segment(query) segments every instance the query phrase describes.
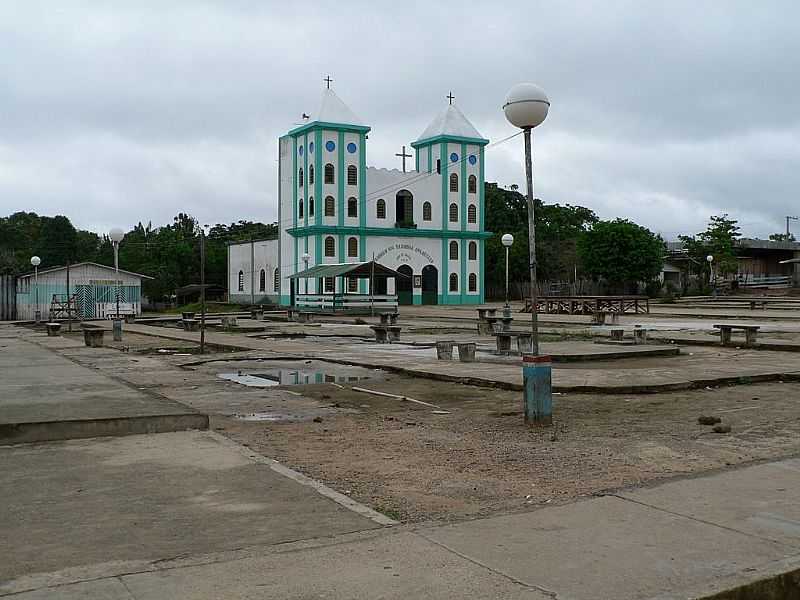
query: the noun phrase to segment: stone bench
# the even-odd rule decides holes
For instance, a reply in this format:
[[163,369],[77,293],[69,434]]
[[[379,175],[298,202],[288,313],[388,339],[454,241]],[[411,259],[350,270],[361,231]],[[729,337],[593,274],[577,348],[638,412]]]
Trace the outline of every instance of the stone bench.
[[493,308],[477,308],[478,316],[479,321],[485,321],[489,317],[495,317],[497,309]]
[[297,322],[304,323],[312,323],[314,320],[314,313],[306,311],[297,311],[296,318]]
[[624,329],[620,328],[615,328],[610,330],[610,339],[613,341],[623,341],[624,335]]
[[193,332],[199,330],[199,323],[196,319],[192,318],[190,319],[183,319],[181,322],[183,329],[188,332]]
[[224,329],[229,330],[237,326],[238,322],[236,316],[221,316],[221,324]]
[[459,361],[464,362],[475,362],[476,343],[458,343],[457,345],[458,349]]
[[440,360],[452,360],[453,348],[456,342],[450,341],[436,341],[437,359]]
[[48,336],[53,337],[59,336],[60,331],[61,327],[61,323],[53,322],[49,322],[45,324]]
[[375,332],[375,341],[378,343],[390,343],[395,341],[399,341],[401,328],[400,326],[392,325],[373,325],[369,327]]
[[398,317],[398,313],[381,313],[379,316],[381,325],[396,325]]
[[195,312],[181,312],[182,320],[190,320],[195,318]]
[[732,345],[731,339],[733,330],[740,330],[745,332],[745,341],[744,346],[754,346],[757,342],[757,334],[761,326],[732,324],[714,324],[713,327],[720,330],[720,335],[721,345],[725,346]]
[[252,309],[250,312],[251,315],[251,319],[256,320],[262,320],[263,318],[264,311],[260,309]]
[[515,353],[512,349],[512,344],[516,338],[516,353],[521,354],[528,354],[532,352],[532,333],[516,333],[501,331],[495,334],[496,338],[496,345],[497,353],[507,355]]
[[477,324],[478,334],[481,335],[493,335],[495,332],[495,325],[497,324],[498,318],[496,317],[487,317],[483,320],[479,320]]
[[94,326],[82,326],[83,328],[85,346],[90,347],[102,347],[104,344],[104,335],[105,331],[101,328]]

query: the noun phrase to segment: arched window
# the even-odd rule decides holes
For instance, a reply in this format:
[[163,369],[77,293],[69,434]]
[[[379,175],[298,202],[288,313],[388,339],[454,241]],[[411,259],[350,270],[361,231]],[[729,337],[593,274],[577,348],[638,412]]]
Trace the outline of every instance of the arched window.
[[458,192],[458,176],[456,173],[452,173],[449,177],[449,191],[452,192]]
[[347,217],[358,217],[358,203],[355,197],[348,198],[347,209]]
[[468,223],[477,223],[477,210],[475,204],[470,204],[468,207],[468,212],[467,219]]
[[327,257],[335,257],[335,239],[331,236],[327,236],[324,241],[324,255]]
[[454,241],[450,241],[449,246],[449,256],[450,260],[458,260],[459,256],[459,249],[458,242]]
[[349,237],[347,244],[347,253],[348,257],[358,257],[358,241],[356,237]]
[[238,273],[238,291],[244,291],[244,272],[240,270]]
[[298,218],[302,219],[304,217],[303,200],[304,199],[300,199],[298,203]]
[[324,215],[327,217],[331,217],[335,216],[335,199],[331,196],[326,196],[324,204]]
[[314,201],[313,197],[310,197],[308,203],[308,213],[309,217],[313,217],[315,212],[314,207]]
[[423,221],[432,221],[432,207],[431,203],[427,201],[423,203]]
[[470,241],[468,247],[468,259],[471,260],[477,260],[477,243],[473,241]]
[[275,268],[274,272],[273,283],[273,289],[275,293],[279,293],[280,291],[280,272],[279,268]]
[[298,187],[302,188],[303,187],[304,179],[304,172],[302,166],[299,170],[298,177]]
[[347,168],[347,184],[353,186],[357,185],[358,181],[358,171],[356,165],[349,165]]
[[335,184],[335,178],[334,173],[335,173],[333,164],[327,163],[324,167],[324,184]]
[[259,291],[264,292],[266,291],[266,271],[262,268],[260,272],[259,283]]
[[471,273],[468,278],[468,290],[469,292],[473,292],[477,291],[477,277],[475,273]]
[[376,206],[376,217],[379,219],[386,219],[386,204],[384,199],[378,199]]
[[458,220],[458,207],[456,203],[451,203],[449,207],[449,221],[452,222],[457,222]]
[[309,185],[313,185],[314,183],[314,168],[313,164],[309,165],[309,169],[308,180]]
[[349,277],[348,280],[348,292],[350,293],[354,293],[358,291],[358,279],[354,277]]
[[458,278],[457,274],[453,273],[451,273],[449,277],[449,291],[452,292],[457,292],[458,290]]
[[468,193],[476,194],[477,190],[477,180],[475,175],[470,175],[468,179]]

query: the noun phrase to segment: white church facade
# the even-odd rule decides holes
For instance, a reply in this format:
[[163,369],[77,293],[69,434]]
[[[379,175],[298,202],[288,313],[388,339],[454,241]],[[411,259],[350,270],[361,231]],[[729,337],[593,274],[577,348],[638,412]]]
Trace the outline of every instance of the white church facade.
[[295,304],[295,295],[305,293],[367,294],[368,280],[323,279],[297,280],[289,277],[316,265],[375,261],[407,276],[380,281],[373,293],[396,294],[400,304],[481,304],[484,300],[484,246],[489,233],[484,230],[484,149],[487,142],[452,101],[411,145],[415,151],[415,171],[367,167],[367,147],[369,128],[329,89],[325,90],[317,113],[279,139],[278,200],[279,239],[229,245],[228,263],[230,300],[242,302],[273,302],[288,306]]

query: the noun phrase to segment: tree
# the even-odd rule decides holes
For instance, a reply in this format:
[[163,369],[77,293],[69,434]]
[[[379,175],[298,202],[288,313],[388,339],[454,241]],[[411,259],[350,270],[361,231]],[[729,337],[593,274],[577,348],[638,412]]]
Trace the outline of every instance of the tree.
[[769,235],[769,240],[779,242],[792,242],[796,241],[795,236],[789,232],[789,234],[783,233],[774,233]]
[[680,236],[688,255],[695,266],[699,274],[703,275],[702,280],[707,282],[710,269],[706,257],[710,255],[714,258],[713,264],[722,276],[737,272],[738,268],[736,257],[736,240],[741,236],[737,221],[729,218],[727,213],[720,216],[711,216],[706,230],[694,236]]
[[612,221],[598,221],[578,239],[577,248],[578,255],[587,273],[598,279],[605,280],[615,292],[625,291],[639,282],[648,282],[654,279],[662,269],[665,245],[661,237],[653,233],[644,227],[624,219],[617,219]]

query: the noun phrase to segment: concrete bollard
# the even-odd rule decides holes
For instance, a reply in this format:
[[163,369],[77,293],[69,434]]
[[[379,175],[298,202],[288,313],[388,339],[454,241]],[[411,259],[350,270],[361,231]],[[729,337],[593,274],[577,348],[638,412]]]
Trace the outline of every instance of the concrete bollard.
[[462,362],[475,362],[476,343],[457,343],[459,359]]
[[498,354],[507,355],[511,353],[511,341],[512,335],[507,333],[500,332],[496,334],[496,349]]
[[380,325],[370,326],[370,328],[374,331],[376,343],[386,343],[389,341],[388,336],[388,331],[386,326]]
[[84,334],[84,342],[87,347],[102,347],[104,340],[104,330],[97,328],[84,328],[83,332]]
[[112,324],[113,332],[113,341],[122,341],[122,319],[114,319]]
[[440,342],[436,342],[437,356],[437,360],[452,360],[454,342],[450,341],[442,341]]
[[552,424],[552,362],[550,356],[544,356],[524,355],[523,360],[524,407],[524,416],[526,424],[537,426],[548,426]]
[[50,337],[55,337],[59,336],[60,332],[61,324],[57,323],[49,322],[51,323],[46,323],[47,335]]
[[634,343],[638,345],[643,345],[647,343],[647,330],[640,325],[634,325]]

